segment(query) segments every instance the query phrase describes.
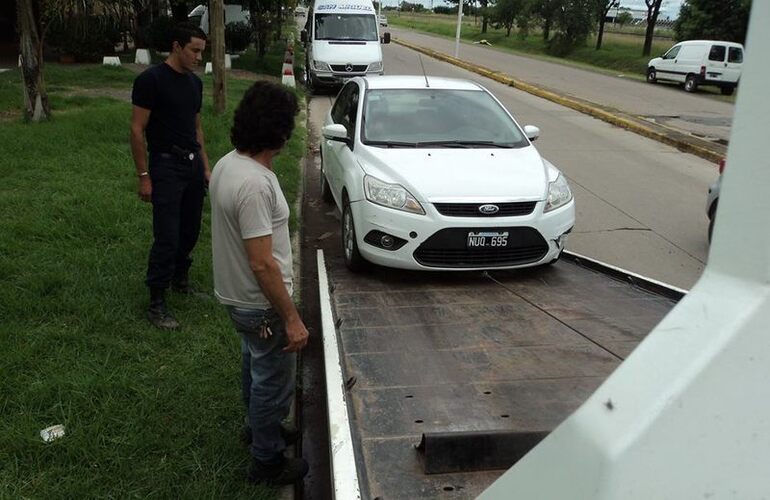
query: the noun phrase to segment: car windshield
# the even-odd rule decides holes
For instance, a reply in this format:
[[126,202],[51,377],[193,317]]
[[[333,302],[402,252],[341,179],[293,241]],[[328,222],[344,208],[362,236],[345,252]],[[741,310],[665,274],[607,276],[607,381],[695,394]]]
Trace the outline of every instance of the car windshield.
[[375,89],[367,91],[364,107],[362,125],[362,141],[368,145],[386,147],[452,147],[456,148],[475,147],[515,148],[527,146],[528,142],[522,132],[505,111],[487,92],[476,90],[424,89]]
[[315,17],[315,39],[320,40],[370,41],[378,41],[376,20],[374,15],[360,14],[317,14]]

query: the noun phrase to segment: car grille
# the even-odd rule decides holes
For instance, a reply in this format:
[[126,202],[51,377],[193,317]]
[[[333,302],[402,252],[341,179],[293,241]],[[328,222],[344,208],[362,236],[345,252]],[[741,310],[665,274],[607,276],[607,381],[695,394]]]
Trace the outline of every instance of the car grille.
[[[349,73],[356,73],[365,72],[369,66],[366,65],[351,65],[352,69]],[[331,65],[331,69],[336,72],[340,72],[347,73],[346,65]]]
[[[478,203],[435,203],[434,205],[439,213],[446,216],[455,217],[498,217],[521,216],[532,214],[537,203],[536,201],[526,202],[492,203],[488,204]],[[499,211],[493,214],[486,214],[479,211],[479,207],[484,205],[494,205],[498,207]]]
[[[417,262],[428,267],[436,267],[481,268],[519,265],[536,262],[543,258],[548,250],[548,244],[536,229],[529,227],[515,227],[509,228],[449,228],[438,231],[416,249],[413,255]],[[481,248],[471,249],[467,248],[467,236],[469,231],[505,231],[509,233],[507,246],[496,248]]]

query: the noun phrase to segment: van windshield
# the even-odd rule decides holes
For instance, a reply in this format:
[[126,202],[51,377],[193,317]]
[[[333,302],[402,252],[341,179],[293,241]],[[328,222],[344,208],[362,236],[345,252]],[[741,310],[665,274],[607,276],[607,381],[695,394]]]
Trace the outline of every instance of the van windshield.
[[328,14],[315,14],[315,39],[320,40],[370,41],[377,41],[378,39],[376,19],[374,15],[368,14]]

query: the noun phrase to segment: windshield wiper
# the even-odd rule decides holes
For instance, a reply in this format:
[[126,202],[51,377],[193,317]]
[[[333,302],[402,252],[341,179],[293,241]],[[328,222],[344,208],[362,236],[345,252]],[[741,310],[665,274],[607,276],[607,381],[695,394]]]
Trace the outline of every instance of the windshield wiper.
[[371,146],[384,146],[390,148],[397,148],[401,147],[406,148],[413,148],[418,147],[419,143],[412,142],[394,141],[366,141],[365,144]]
[[513,144],[509,143],[499,143],[494,141],[482,140],[446,140],[442,141],[424,141],[416,143],[416,147],[427,147],[438,146],[462,148],[484,147],[513,148]]

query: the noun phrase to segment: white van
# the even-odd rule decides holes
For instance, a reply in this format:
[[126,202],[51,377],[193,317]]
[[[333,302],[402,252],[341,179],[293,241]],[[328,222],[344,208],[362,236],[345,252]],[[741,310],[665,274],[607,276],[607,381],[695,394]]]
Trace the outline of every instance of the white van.
[[[248,9],[239,4],[227,4],[226,2],[224,15],[225,17],[225,24],[232,24],[242,22],[249,24],[250,14]],[[207,6],[203,5],[198,5],[192,10],[188,16],[188,21],[194,25],[200,27],[208,36],[209,32],[209,12]]]
[[648,61],[647,82],[654,83],[658,80],[669,80],[684,83],[684,89],[688,92],[694,92],[699,85],[714,85],[720,87],[722,94],[732,95],[740,79],[744,50],[742,45],[734,42],[702,40],[680,42],[672,47],[663,55]]
[[316,0],[308,13],[305,29],[301,33],[301,39],[306,48],[305,72],[307,81],[311,88],[341,84],[351,77],[377,74],[383,74],[382,53],[380,43],[390,43],[390,34],[386,32],[380,40],[377,16],[371,0]]

